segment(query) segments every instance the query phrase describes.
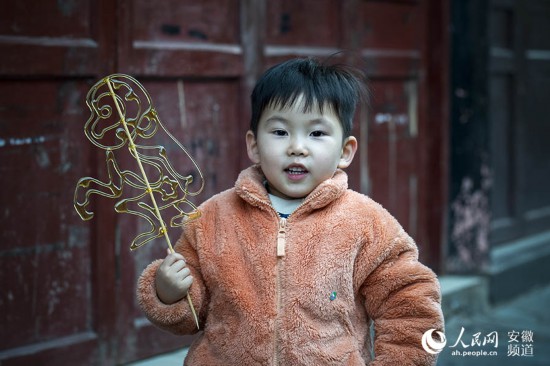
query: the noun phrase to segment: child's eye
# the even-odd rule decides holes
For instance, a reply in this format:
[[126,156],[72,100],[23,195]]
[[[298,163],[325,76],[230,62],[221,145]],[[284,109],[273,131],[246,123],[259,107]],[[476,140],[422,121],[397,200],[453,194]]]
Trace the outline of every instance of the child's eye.
[[278,130],[273,130],[272,133],[277,136],[286,136],[287,134],[287,132],[286,131],[281,129],[276,129]]
[[311,132],[311,136],[314,137],[321,137],[327,135],[324,131],[320,131],[319,130]]

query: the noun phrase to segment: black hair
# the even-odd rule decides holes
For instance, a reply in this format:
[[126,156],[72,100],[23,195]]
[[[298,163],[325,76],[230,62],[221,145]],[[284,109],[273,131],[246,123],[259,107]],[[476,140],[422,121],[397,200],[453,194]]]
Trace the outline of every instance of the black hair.
[[299,96],[303,95],[305,99],[304,112],[311,111],[315,104],[322,113],[323,107],[328,106],[332,108],[338,117],[342,125],[345,139],[351,135],[353,118],[356,107],[360,99],[366,98],[367,89],[364,77],[360,71],[349,66],[340,64],[326,65],[313,58],[300,58],[289,60],[274,66],[266,71],[257,83],[251,95],[252,112],[250,130],[256,135],[261,116],[266,107],[273,105],[283,108],[292,106]]

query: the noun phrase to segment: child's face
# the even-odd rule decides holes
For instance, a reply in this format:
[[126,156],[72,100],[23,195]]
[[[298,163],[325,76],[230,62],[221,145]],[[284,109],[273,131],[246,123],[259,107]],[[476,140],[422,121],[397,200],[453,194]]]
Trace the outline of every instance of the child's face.
[[291,107],[283,109],[275,105],[268,106],[264,111],[260,119],[256,136],[249,130],[246,136],[248,156],[253,162],[259,164],[267,179],[271,194],[284,198],[303,198],[313,191],[320,183],[332,177],[337,168],[346,168],[351,162],[357,147],[357,140],[353,137],[349,137],[344,140],[342,126],[337,116],[331,108],[325,106],[322,114],[316,107],[309,112],[303,112],[303,101],[301,97]]

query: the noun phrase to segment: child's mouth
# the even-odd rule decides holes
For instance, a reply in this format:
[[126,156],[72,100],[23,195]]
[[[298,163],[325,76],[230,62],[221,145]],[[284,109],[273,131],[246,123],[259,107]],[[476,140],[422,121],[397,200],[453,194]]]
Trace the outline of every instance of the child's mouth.
[[285,170],[289,178],[295,180],[303,178],[308,172],[308,170],[302,167],[293,166],[286,169]]

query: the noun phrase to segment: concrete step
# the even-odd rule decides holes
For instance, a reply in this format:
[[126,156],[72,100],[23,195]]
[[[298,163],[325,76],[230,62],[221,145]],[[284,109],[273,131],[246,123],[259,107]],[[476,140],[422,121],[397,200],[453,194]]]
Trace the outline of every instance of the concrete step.
[[460,276],[446,275],[439,277],[441,287],[442,299],[442,308],[446,321],[450,320],[452,317],[461,316],[472,316],[486,313],[489,309],[489,285],[487,279],[481,276]]
[[524,237],[518,240],[497,246],[491,250],[491,264],[487,271],[487,277],[490,281],[489,286],[489,297],[491,305],[503,303],[518,297],[519,296],[538,286],[550,283],[550,243],[550,231]]

